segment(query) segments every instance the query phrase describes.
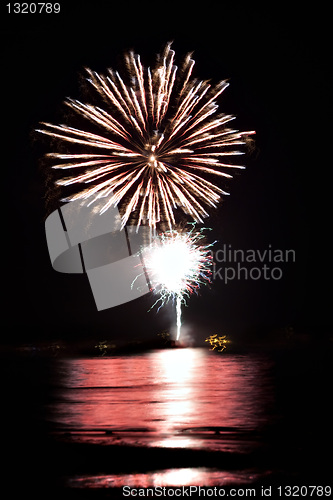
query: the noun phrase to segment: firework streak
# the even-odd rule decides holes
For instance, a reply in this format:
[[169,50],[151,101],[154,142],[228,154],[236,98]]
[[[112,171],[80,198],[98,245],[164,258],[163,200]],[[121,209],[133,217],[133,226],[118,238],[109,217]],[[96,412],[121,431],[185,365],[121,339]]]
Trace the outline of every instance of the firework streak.
[[189,53],[179,69],[174,63],[175,54],[169,43],[158,57],[154,68],[144,68],[138,55],[131,52],[125,56],[128,73],[123,79],[118,72],[109,69],[105,76],[88,69],[88,81],[103,99],[105,107],[88,104],[70,98],[65,102],[70,108],[89,121],[91,125],[83,130],[64,125],[43,124],[39,132],[80,147],[80,154],[49,153],[54,169],[69,170],[72,175],[57,181],[57,185],[68,186],[72,184],[83,183],[85,187],[62,201],[82,199],[88,202],[103,201],[101,213],[115,206],[119,206],[123,228],[132,216],[136,225],[147,224],[155,231],[157,224],[162,220],[170,230],[175,226],[175,208],[180,207],[193,221],[200,222],[207,216],[209,207],[216,207],[223,195],[228,194],[215,184],[217,177],[231,178],[230,170],[245,168],[241,165],[226,163],[226,157],[243,154],[234,147],[243,145],[248,135],[255,132],[241,132],[226,127],[234,116],[217,113],[218,107],[216,100],[229,84],[225,80],[215,85],[191,77],[194,61]]

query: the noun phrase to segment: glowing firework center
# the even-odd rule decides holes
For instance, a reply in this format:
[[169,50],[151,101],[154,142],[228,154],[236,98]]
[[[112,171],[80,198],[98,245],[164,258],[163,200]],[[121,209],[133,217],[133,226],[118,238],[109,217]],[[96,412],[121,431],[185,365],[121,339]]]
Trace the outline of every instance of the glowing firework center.
[[186,289],[186,282],[190,274],[198,261],[199,253],[196,249],[192,252],[184,240],[169,240],[164,244],[158,243],[151,253],[151,255],[146,262],[148,272],[157,278],[156,280],[167,293],[174,294],[183,293],[184,288]]

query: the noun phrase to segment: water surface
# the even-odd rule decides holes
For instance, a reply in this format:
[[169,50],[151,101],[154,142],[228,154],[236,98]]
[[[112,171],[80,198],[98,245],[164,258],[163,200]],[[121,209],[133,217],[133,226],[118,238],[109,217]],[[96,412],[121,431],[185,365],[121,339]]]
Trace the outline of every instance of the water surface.
[[10,485],[21,484],[26,491],[30,484],[33,493],[37,486],[69,488],[73,492],[79,488],[88,490],[96,488],[115,491],[127,485],[146,486],[200,485],[204,486],[282,484],[326,484],[331,473],[329,440],[332,436],[332,413],[331,404],[332,358],[328,350],[311,345],[311,349],[259,354],[218,353],[199,348],[165,349],[106,357],[51,357],[33,353],[12,357],[2,356],[3,381],[2,412],[4,419],[3,436],[8,443],[8,452],[4,452],[14,478]]
[[[265,355],[225,355],[198,348],[158,350],[134,355],[76,359],[59,359],[57,369],[61,383],[56,392],[56,397],[48,409],[55,433],[73,442],[106,445],[130,445],[171,449],[187,449],[245,454],[253,451],[260,445],[262,433],[272,424],[273,393],[270,372],[273,363]],[[200,467],[172,471],[154,471],[135,479],[135,484],[140,480],[148,484],[161,484],[168,485],[174,480],[185,482],[190,478],[201,484],[215,484],[233,481],[247,482],[258,476],[257,472],[250,470],[223,472]],[[89,476],[70,478],[70,486],[119,485],[125,481],[124,476]]]
[[[225,448],[237,446],[229,442],[229,437],[244,436],[262,429],[269,423],[269,409],[272,403],[272,388],[269,378],[270,361],[263,356],[217,355],[204,349],[185,348],[154,351],[142,354],[116,357],[58,360],[62,383],[56,403],[50,408],[53,420],[59,428],[79,433],[83,431],[91,436],[96,432],[96,439],[100,438],[98,431],[108,431],[108,438],[103,435],[103,439],[110,439],[110,431],[122,433],[150,434],[146,439],[143,435],[137,439],[147,440],[150,445],[167,446]],[[220,438],[206,440],[210,432]]]

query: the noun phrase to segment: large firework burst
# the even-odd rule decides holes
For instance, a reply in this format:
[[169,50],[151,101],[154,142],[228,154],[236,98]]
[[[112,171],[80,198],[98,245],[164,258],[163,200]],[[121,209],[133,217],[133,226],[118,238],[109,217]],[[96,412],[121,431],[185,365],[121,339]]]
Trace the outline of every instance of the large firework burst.
[[102,213],[112,206],[118,205],[122,215],[122,227],[134,216],[137,225],[148,224],[154,230],[158,222],[164,221],[171,230],[175,223],[175,210],[178,206],[195,221],[200,222],[209,215],[207,209],[218,205],[221,195],[227,194],[217,183],[217,177],[231,178],[230,170],[245,167],[227,162],[225,157],[243,154],[234,147],[244,144],[247,136],[254,132],[240,132],[226,126],[235,116],[217,113],[218,107],[216,100],[229,84],[224,80],[215,85],[191,77],[194,61],[189,53],[180,69],[174,64],[175,54],[168,43],[153,69],[142,67],[140,56],[130,52],[125,56],[128,72],[128,81],[110,68],[105,76],[88,69],[88,81],[103,98],[104,108],[69,98],[65,104],[101,129],[101,134],[64,125],[54,125],[46,123],[37,131],[80,147],[80,152],[71,154],[51,153],[46,155],[57,162],[51,168],[73,171],[72,175],[57,181],[57,185],[85,184],[84,188],[62,200],[84,199],[89,203],[97,199],[103,200]]

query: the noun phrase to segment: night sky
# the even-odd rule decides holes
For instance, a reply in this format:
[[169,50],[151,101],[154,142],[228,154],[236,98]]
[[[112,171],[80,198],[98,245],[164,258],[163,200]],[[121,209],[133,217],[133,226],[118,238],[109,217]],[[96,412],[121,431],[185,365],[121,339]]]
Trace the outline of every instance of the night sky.
[[235,123],[238,130],[256,130],[255,149],[246,159],[247,168],[227,184],[230,194],[206,222],[212,229],[209,238],[217,241],[216,249],[229,244],[235,249],[295,249],[297,262],[284,265],[282,280],[241,280],[228,283],[216,279],[211,287],[202,289],[199,297],[193,297],[184,311],[185,328],[198,340],[214,333],[236,335],[245,340],[254,335],[269,335],[276,329],[291,326],[316,338],[331,334],[330,274],[332,229],[331,214],[332,124],[331,89],[331,30],[328,25],[329,9],[318,11],[310,4],[292,12],[260,2],[260,8],[249,3],[221,2],[192,3],[191,11],[181,12],[166,3],[149,9],[142,3],[133,9],[128,3],[114,9],[113,2],[86,2],[78,4],[61,2],[61,15],[4,14],[5,6],[1,8],[2,134],[2,213],[5,255],[2,268],[4,343],[28,342],[35,339],[124,338],[151,338],[174,323],[173,307],[169,306],[159,312],[147,312],[152,303],[152,297],[146,296],[113,309],[97,312],[86,275],[61,274],[54,271],[49,260],[44,230],[45,209],[44,200],[45,191],[44,178],[39,165],[40,156],[46,152],[45,143],[33,131],[41,121],[62,123],[66,110],[62,103],[65,97],[81,98],[80,78],[84,67],[103,72],[107,67],[118,68],[125,49],[135,49],[145,64],[150,64],[166,42],[172,40],[178,63],[187,52],[193,51],[196,62],[194,76],[216,82],[227,77],[231,83],[219,102],[221,111],[237,115]]

